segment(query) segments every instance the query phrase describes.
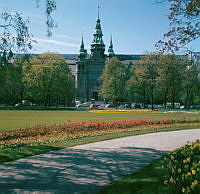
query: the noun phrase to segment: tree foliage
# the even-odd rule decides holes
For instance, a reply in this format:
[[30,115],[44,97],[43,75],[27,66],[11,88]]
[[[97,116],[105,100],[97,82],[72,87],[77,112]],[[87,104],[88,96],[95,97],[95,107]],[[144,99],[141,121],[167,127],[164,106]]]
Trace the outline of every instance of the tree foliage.
[[198,95],[199,81],[199,73],[198,64],[194,61],[192,62],[187,56],[165,55],[153,53],[150,53],[140,60],[133,66],[132,71],[133,73],[131,77],[128,81],[126,87],[127,91],[135,102],[139,102],[145,104],[150,102],[153,109],[153,104],[164,104],[166,109],[167,102],[171,102],[174,109],[175,105],[175,102],[183,103],[187,109],[191,104],[195,103],[195,99]]
[[102,75],[100,79],[102,83],[101,87],[100,88],[100,95],[104,98],[111,99],[116,103],[119,101],[123,100],[125,97],[125,84],[127,80],[127,73],[126,75],[127,69],[127,65],[126,65],[119,61],[120,60],[116,57],[112,57],[109,61],[106,62]]
[[164,1],[169,2],[170,6],[169,11],[169,16],[168,16],[170,23],[170,30],[165,34],[164,35],[164,39],[157,42],[156,47],[161,51],[176,51],[182,47],[186,45],[192,41],[199,38],[200,36],[200,1],[198,0],[163,0],[162,2]]
[[30,64],[27,64],[25,68],[24,68],[26,72],[25,77],[26,87],[27,85],[28,96],[32,99],[37,102],[43,102],[46,107],[50,105],[51,105],[52,99],[56,99],[63,98],[70,100],[73,98],[74,92],[74,82],[73,77],[66,62],[65,62],[64,58],[57,54],[51,53],[46,53],[39,55],[34,58],[30,61]]
[[164,103],[166,109],[166,106],[167,100],[171,102],[174,109],[174,103],[180,100],[179,96],[181,92],[184,88],[183,87],[184,81],[183,83],[184,75],[185,71],[187,67],[187,65],[189,65],[187,58],[183,57],[185,56],[167,55],[160,55],[159,64],[159,78],[158,82],[159,88],[159,92],[163,94],[162,96],[163,98],[162,100]]
[[25,57],[22,58],[14,60],[12,64],[8,64],[7,66],[1,66],[0,69],[0,77],[1,75],[0,82],[0,86],[1,84],[0,91],[0,102],[5,104],[12,105],[16,104],[17,102],[21,102],[24,96],[24,90],[23,73],[22,69],[23,67],[23,63],[28,59]]
[[154,107],[153,108],[154,102],[154,96],[156,84],[156,80],[158,75],[157,73],[158,69],[158,55],[155,53],[149,53],[136,63],[136,67],[134,71],[135,80],[138,85],[137,85],[142,87],[138,88],[142,91],[141,92],[143,95],[144,102],[145,102],[146,94],[148,94],[150,98],[151,102],[152,110]]
[[[46,5],[45,12],[47,18],[46,19],[47,31],[47,35],[50,36],[52,35],[52,29],[58,25],[55,22],[53,16],[52,18],[52,13],[56,10],[57,6],[56,4],[56,0],[45,0]],[[41,0],[35,0],[37,5],[38,8]]]
[[[2,33],[0,35],[0,64],[2,65],[6,65],[13,56],[14,51],[15,52],[19,53],[20,52],[26,52],[30,49],[32,48],[32,43],[36,41],[33,40],[28,26],[29,20],[22,17],[22,14],[16,11],[10,10],[5,8],[2,12],[1,15],[2,23],[0,24],[0,28]],[[52,30],[56,25],[54,20],[52,16],[52,14],[56,9],[56,1],[54,0],[45,0],[46,6],[45,12],[47,17],[46,19],[47,31],[47,35],[50,36],[52,35]],[[35,1],[38,7],[40,3],[40,0],[35,0]]]
[[2,29],[2,33],[0,36],[0,65],[6,65],[9,63],[13,56],[14,51],[17,52],[26,52],[27,50],[32,48],[32,41],[30,32],[29,34],[28,26],[28,22],[30,21],[22,19],[22,14],[20,14],[16,12],[9,12],[11,11],[5,9],[2,13],[1,17],[4,23],[1,24],[0,27]]
[[0,66],[0,85],[1,83],[0,92],[0,104],[14,105],[17,103],[22,102],[22,100],[27,99],[39,105],[45,105],[46,107],[50,105],[57,105],[61,104],[66,105],[66,103],[71,103],[72,99],[74,96],[74,79],[67,64],[64,59],[64,58],[57,54],[51,53],[47,53],[36,56],[32,59],[25,57],[17,58],[11,63],[6,66]]

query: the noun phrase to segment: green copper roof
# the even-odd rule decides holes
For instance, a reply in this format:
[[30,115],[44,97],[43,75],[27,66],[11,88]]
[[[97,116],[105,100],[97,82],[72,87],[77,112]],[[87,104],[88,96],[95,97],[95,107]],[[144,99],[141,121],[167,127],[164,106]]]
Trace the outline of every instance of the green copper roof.
[[113,56],[114,54],[113,45],[112,40],[112,36],[111,36],[109,49],[108,50],[108,54],[109,56]]
[[80,49],[80,52],[84,52],[85,48],[84,50],[84,46],[83,35],[82,38]]
[[98,9],[98,17],[96,21],[96,25],[93,35],[93,40],[91,44],[91,50],[92,56],[99,55],[100,53],[100,56],[104,57],[105,47],[105,45],[103,39],[103,35],[101,27],[101,24],[99,16],[99,6]]
[[82,38],[80,49],[80,53],[79,57],[80,59],[88,57],[87,56],[87,51],[84,47],[83,35]]

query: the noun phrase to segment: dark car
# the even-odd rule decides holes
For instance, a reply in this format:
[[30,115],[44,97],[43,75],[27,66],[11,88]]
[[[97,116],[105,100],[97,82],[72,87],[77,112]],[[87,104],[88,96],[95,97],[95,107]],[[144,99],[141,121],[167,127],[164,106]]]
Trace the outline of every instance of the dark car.
[[98,109],[100,105],[96,104],[91,104],[90,107],[90,109]]

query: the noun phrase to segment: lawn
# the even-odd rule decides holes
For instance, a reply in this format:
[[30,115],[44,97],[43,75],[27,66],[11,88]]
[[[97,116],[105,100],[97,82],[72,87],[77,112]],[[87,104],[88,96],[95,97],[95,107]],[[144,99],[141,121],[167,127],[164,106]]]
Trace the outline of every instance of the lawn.
[[200,149],[200,140],[193,143],[185,145],[171,152],[166,156],[159,159],[155,160],[150,164],[136,172],[128,175],[123,176],[120,180],[114,182],[110,185],[108,185],[98,193],[101,194],[131,193],[138,194],[152,194],[157,193],[164,194],[185,193],[200,194],[200,185],[198,184],[199,178],[199,166],[200,166],[199,162],[200,152],[199,147]]
[[[82,144],[129,136],[158,132],[200,128],[200,116],[198,112],[194,113],[176,112],[178,113],[145,112],[137,113],[93,113],[85,111],[0,111],[0,137],[3,139],[0,142],[0,163],[14,160],[51,151]],[[160,160],[157,160],[150,165],[131,175],[126,176],[124,179],[101,191],[101,193],[121,193],[155,193],[159,193],[162,189],[162,193],[167,193],[161,186],[161,178],[163,175],[160,169]],[[133,121],[139,123],[144,122],[140,120],[152,120],[150,124],[136,125],[135,127],[123,128],[111,128],[100,129],[98,125],[91,129],[89,124],[84,125],[83,123],[79,124],[85,126],[85,130],[78,130],[77,123],[69,122],[69,125],[76,126],[70,130],[68,124],[65,130],[62,126],[47,127],[48,125],[55,124],[62,124],[71,121],[109,121],[132,120],[139,120],[140,121]],[[24,128],[36,125],[44,125],[40,128],[34,127],[31,129],[15,130],[18,128]],[[175,123],[170,121],[170,119],[175,120],[194,120],[192,121],[182,122],[178,121]],[[34,136],[30,135],[35,132],[39,133]],[[129,121],[123,121],[121,123],[125,123]],[[161,123],[161,120],[166,120]],[[15,129],[12,131],[9,129]]]
[[44,125],[61,124],[65,123],[69,121],[107,121],[124,120],[137,119],[147,120],[145,119],[152,120],[175,119],[185,119],[183,118],[192,119],[200,119],[200,113],[187,113],[183,112],[173,113],[164,113],[160,112],[148,113],[98,113],[92,113],[85,111],[53,111],[55,110],[49,111],[36,111],[30,110],[26,111],[20,110],[0,110],[0,130],[9,129],[14,129],[25,128],[34,126],[39,125]]

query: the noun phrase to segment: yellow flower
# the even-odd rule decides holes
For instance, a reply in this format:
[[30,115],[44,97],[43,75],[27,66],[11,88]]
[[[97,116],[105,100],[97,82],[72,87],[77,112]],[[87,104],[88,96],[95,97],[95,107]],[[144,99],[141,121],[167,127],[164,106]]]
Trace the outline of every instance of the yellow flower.
[[164,182],[165,186],[168,182],[166,179]]
[[174,160],[174,156],[171,156],[171,160]]
[[192,160],[188,157],[186,160],[188,163]]
[[177,184],[176,183],[176,182],[173,178],[172,176],[169,181],[171,183]]
[[174,181],[173,177],[171,177],[169,181],[171,183],[175,182]]
[[191,173],[189,172],[186,174],[189,176],[191,176]]
[[183,194],[186,190],[183,186],[182,189]]
[[196,179],[195,182],[194,180],[190,186],[191,189],[194,189],[197,184],[198,186],[198,181]]
[[195,175],[196,173],[196,171],[194,170],[192,170],[192,174]]

